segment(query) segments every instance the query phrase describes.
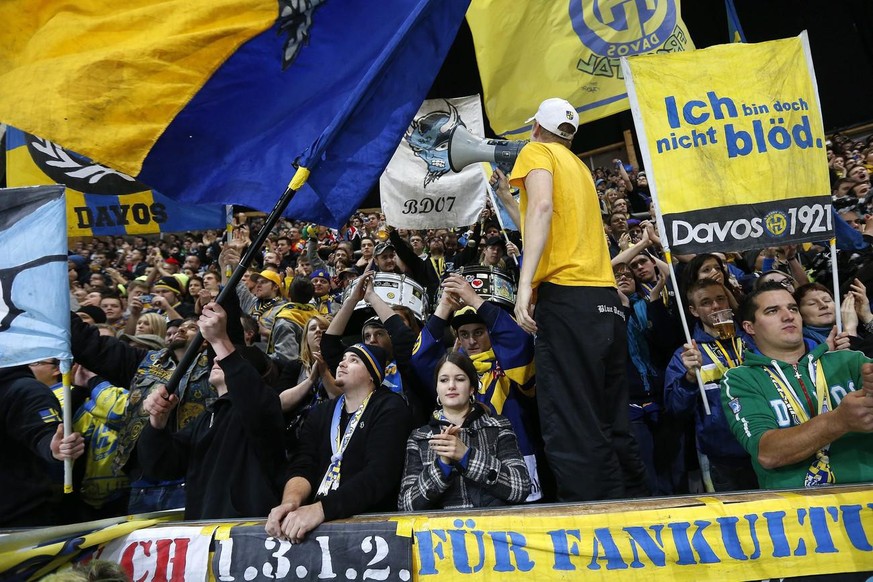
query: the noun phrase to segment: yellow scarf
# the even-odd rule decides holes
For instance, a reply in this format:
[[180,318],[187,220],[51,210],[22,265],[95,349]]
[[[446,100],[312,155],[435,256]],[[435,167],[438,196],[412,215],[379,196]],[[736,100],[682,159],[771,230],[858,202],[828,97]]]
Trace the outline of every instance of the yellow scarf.
[[470,356],[479,377],[480,385],[477,394],[477,400],[485,404],[496,414],[501,414],[510,389],[511,381],[497,363],[493,348],[475,355]]

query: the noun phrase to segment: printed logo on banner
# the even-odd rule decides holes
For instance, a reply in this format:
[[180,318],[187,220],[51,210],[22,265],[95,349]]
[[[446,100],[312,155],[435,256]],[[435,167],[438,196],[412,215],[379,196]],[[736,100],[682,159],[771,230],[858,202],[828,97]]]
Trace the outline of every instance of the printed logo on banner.
[[[834,232],[824,134],[806,33],[799,37],[762,43],[720,45],[689,53],[651,54],[621,60],[634,105],[633,112],[651,189],[661,214],[669,245],[678,253],[728,251],[829,240]],[[736,70],[747,71],[740,81],[734,74]]]
[[781,237],[786,234],[788,225],[788,219],[785,213],[781,211],[772,211],[764,217],[764,225],[767,230],[772,236]]
[[128,175],[102,165],[52,142],[9,127],[6,136],[7,181],[14,186],[46,184],[54,182],[66,187],[66,207],[68,236],[122,235],[145,234],[221,227],[226,223],[223,205],[191,205],[176,203]]
[[723,207],[665,215],[664,220],[674,250],[678,252],[696,253],[707,252],[714,245],[733,250],[744,250],[750,248],[785,244],[784,239],[795,243],[820,241],[828,238],[833,229],[833,218],[829,196]]
[[149,190],[149,187],[137,181],[131,176],[94,162],[84,156],[69,151],[50,141],[36,137],[25,132],[24,137],[29,152],[36,166],[54,181],[79,191],[102,195],[123,195]]
[[481,137],[484,133],[484,124],[479,95],[461,98],[426,100],[419,108],[380,179],[381,205],[388,223],[395,227],[420,229],[464,226],[475,223],[484,204],[488,178],[481,164],[471,164],[457,173],[451,171],[448,156],[449,140],[454,129],[464,127],[473,134]]
[[286,39],[283,54],[282,70],[287,70],[294,62],[301,48],[309,42],[313,13],[321,7],[325,0],[310,0],[306,3],[293,0],[279,0],[280,12],[278,22],[278,28],[286,34]]
[[657,49],[669,38],[677,23],[677,7],[673,0],[577,0],[571,0],[569,8],[573,28],[584,45],[597,55],[615,58],[643,53]]
[[448,152],[449,139],[453,130],[458,127],[466,127],[457,110],[458,109],[446,100],[445,105],[448,111],[438,110],[413,119],[404,137],[414,155],[425,163],[427,170],[423,180],[423,186],[426,190],[428,185],[450,171]]
[[[694,46],[681,16],[681,0],[560,0],[548,2],[509,2],[505,0],[478,0],[471,3],[466,15],[473,37],[489,122],[496,134],[505,138],[526,137],[530,130],[529,119],[542,100],[557,95],[568,100],[577,110],[581,125],[629,108],[620,57],[655,52],[677,52],[693,50]],[[506,55],[513,55],[513,67],[506,67]],[[536,83],[530,83],[531,71],[536,71]]]

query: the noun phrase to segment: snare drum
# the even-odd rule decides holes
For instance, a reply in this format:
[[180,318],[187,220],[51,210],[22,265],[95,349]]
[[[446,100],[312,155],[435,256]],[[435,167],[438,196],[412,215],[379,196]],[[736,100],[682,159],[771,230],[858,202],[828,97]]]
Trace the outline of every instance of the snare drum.
[[[507,273],[495,267],[476,265],[469,265],[458,270],[458,274],[464,277],[478,295],[485,300],[499,305],[510,310],[514,309],[516,298],[516,286]],[[440,288],[437,304],[444,291]]]
[[[403,306],[409,308],[419,321],[424,321],[428,312],[428,302],[425,288],[416,281],[405,275],[379,272],[375,274],[373,281],[374,291],[386,304],[393,306]],[[343,298],[346,299],[358,283],[359,277],[351,283],[344,293]],[[355,310],[369,309],[369,305],[365,301],[361,301],[356,305]]]

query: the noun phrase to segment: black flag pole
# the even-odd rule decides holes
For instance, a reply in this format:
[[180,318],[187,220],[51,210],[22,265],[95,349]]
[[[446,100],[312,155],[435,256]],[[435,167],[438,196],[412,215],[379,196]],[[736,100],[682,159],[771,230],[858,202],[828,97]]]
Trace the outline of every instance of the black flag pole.
[[[242,256],[239,264],[233,272],[227,283],[216,298],[216,302],[224,306],[228,297],[234,295],[235,288],[252,262],[255,255],[264,244],[270,233],[297,192],[305,183],[309,176],[310,170],[304,167],[299,167],[288,186],[267,217],[263,226],[258,233],[255,239]],[[182,377],[193,363],[199,353],[203,338],[199,331],[189,344],[183,356],[179,361],[166,385],[166,389],[169,394],[173,394],[177,389]]]

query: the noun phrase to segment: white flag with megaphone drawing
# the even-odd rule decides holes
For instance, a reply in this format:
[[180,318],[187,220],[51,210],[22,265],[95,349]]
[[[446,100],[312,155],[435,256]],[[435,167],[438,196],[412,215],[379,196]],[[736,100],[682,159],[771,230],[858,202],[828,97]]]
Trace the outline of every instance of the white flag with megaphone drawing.
[[484,125],[480,99],[478,95],[463,98],[426,100],[414,117],[380,180],[381,204],[388,223],[394,227],[417,229],[467,226],[476,222],[485,204],[489,177],[482,163],[472,163],[456,174],[451,170],[449,160],[449,141],[454,128],[463,127],[476,136],[484,136]]

